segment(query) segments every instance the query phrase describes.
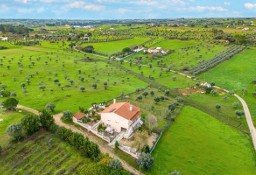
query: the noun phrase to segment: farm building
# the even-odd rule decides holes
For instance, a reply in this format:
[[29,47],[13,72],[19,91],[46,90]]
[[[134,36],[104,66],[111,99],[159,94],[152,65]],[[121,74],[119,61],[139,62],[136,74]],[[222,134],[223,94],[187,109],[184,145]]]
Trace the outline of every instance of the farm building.
[[146,50],[143,51],[146,53],[152,53],[150,54],[159,53],[164,54],[164,55],[169,53],[170,51],[169,50],[165,50],[160,47],[155,47],[157,48],[150,48]]
[[100,113],[101,115],[101,122],[106,126],[108,130],[114,129],[117,132],[125,131],[125,137],[129,137],[137,127],[141,126],[144,123],[141,121],[140,114],[140,108],[137,107],[127,102],[122,102],[116,103],[114,99],[114,103],[110,105],[110,106],[106,108]]
[[76,113],[73,117],[73,122],[80,122],[81,120],[85,115],[84,113],[80,112]]

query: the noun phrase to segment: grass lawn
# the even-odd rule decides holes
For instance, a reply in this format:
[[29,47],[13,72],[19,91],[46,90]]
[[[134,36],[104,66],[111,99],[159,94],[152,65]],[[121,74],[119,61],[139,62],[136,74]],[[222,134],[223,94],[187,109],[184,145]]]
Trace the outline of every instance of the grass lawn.
[[23,118],[25,114],[24,113],[14,112],[1,112],[0,110],[0,119],[3,119],[3,121],[0,121],[0,144],[1,146],[5,146],[9,141],[10,138],[6,132],[7,127],[12,124],[19,123],[22,118]]
[[80,154],[78,150],[62,141],[53,135],[48,133],[44,131],[40,131],[28,139],[23,142],[13,145],[6,150],[4,150],[5,154],[1,155],[0,162],[0,174],[4,175],[21,174],[84,174],[97,175],[112,174],[119,173],[114,170],[107,167],[107,165],[110,160],[110,158],[106,156],[98,162],[95,162],[88,158],[87,158]]
[[165,175],[175,170],[179,171],[183,174],[193,174],[208,175],[225,174],[240,175],[242,174],[251,175],[255,174],[256,168],[255,152],[253,150],[251,142],[248,137],[236,130],[222,123],[205,113],[191,107],[184,107],[174,123],[171,127],[162,137],[153,153],[155,160],[154,166],[148,174],[154,174]]
[[[237,55],[235,56],[231,59],[221,64],[206,72],[201,74],[199,77],[202,79],[204,79],[209,82],[214,82],[219,86],[227,89],[236,92],[243,97],[248,104],[251,112],[253,116],[254,123],[256,124],[256,98],[251,93],[256,91],[255,87],[252,83],[252,81],[256,79],[255,69],[256,65],[256,47],[250,47],[249,49],[245,50]],[[244,97],[241,91],[244,88],[248,89],[247,90],[247,92]]]
[[124,40],[116,41],[107,42],[95,43],[87,43],[82,45],[82,47],[89,46],[87,45],[92,45],[95,49],[96,52],[98,52],[110,55],[116,52],[122,51],[123,48],[132,46],[133,45],[139,45],[148,40],[149,38],[136,37],[136,38]]
[[[121,95],[122,92],[127,93],[135,91],[138,88],[142,88],[148,85],[125,72],[103,62],[96,62],[92,61],[88,62],[81,62],[80,60],[85,57],[80,53],[75,53],[74,57],[71,52],[53,52],[49,49],[42,48],[40,52],[30,50],[22,56],[16,54],[14,53],[20,51],[15,49],[5,50],[3,56],[7,51],[12,52],[12,55],[1,59],[1,63],[2,65],[0,70],[1,78],[1,83],[5,84],[8,90],[17,94],[17,97],[22,105],[26,105],[30,107],[42,110],[47,103],[51,102],[56,105],[56,112],[60,112],[64,110],[69,110],[76,112],[79,106],[89,107],[94,102],[102,102]],[[96,90],[91,86],[95,83],[97,86]],[[25,88],[21,88],[21,84],[25,84]],[[84,92],[81,91],[81,87],[85,88]],[[21,51],[25,51],[24,49],[20,49]],[[107,83],[106,87],[103,83]],[[49,53],[45,51],[50,50]],[[0,53],[2,56],[2,50]]]

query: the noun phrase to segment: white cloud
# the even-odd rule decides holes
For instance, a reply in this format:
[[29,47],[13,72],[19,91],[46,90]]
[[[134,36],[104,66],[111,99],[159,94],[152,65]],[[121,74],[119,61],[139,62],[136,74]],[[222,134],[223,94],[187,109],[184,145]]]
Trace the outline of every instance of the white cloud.
[[184,1],[180,0],[169,0],[169,2],[175,4],[185,6],[183,5],[187,5],[188,4]]
[[104,6],[93,4],[88,4],[83,1],[74,1],[76,2],[71,2],[73,3],[68,4],[68,8],[78,8],[91,11],[99,11],[104,9]]
[[176,9],[179,11],[190,11],[199,12],[210,11],[223,12],[228,11],[228,10],[220,6],[193,6],[195,7],[181,8]]
[[25,3],[25,4],[28,3],[28,0],[15,0],[16,2]]
[[255,4],[251,3],[245,3],[244,6],[245,8],[250,9],[256,9],[256,2]]
[[150,0],[139,0],[137,1],[133,1],[129,2],[130,4],[141,5],[153,6],[158,5],[158,1]]

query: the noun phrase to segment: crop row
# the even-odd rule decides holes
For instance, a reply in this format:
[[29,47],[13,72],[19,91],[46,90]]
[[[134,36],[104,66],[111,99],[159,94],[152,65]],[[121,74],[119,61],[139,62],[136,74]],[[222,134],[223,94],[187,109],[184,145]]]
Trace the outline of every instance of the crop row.
[[233,45],[225,51],[221,53],[215,57],[208,61],[206,61],[197,66],[193,68],[188,71],[190,74],[194,74],[195,75],[205,71],[219,64],[220,63],[225,61],[231,58],[235,55],[239,53],[245,49],[246,48],[245,46],[237,45]]

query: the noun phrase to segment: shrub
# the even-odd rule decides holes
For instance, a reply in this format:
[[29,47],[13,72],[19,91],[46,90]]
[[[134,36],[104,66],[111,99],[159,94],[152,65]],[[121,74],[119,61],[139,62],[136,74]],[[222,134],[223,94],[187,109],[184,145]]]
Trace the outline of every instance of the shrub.
[[122,169],[122,166],[121,162],[117,159],[113,159],[109,162],[108,167],[112,168],[116,170],[118,170]]
[[23,137],[22,132],[22,128],[21,124],[12,124],[14,125],[10,125],[7,129],[7,131],[8,135],[12,137],[12,141],[16,142],[21,140]]
[[141,153],[139,157],[136,161],[136,162],[140,168],[142,168],[146,170],[149,170],[152,166],[154,162],[154,160],[151,156],[150,154],[142,153]]
[[63,114],[62,118],[64,121],[71,122],[72,121],[73,113],[70,111],[64,111]]

